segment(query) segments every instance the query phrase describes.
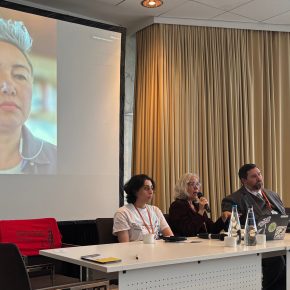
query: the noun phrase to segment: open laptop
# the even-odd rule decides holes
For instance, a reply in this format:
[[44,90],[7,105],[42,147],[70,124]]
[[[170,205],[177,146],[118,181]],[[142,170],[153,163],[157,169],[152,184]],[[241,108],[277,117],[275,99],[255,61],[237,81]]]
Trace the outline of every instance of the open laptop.
[[260,234],[266,234],[266,240],[282,240],[284,239],[288,224],[289,220],[289,216],[287,215],[274,214],[272,215],[267,215],[261,216],[257,222],[257,233]]

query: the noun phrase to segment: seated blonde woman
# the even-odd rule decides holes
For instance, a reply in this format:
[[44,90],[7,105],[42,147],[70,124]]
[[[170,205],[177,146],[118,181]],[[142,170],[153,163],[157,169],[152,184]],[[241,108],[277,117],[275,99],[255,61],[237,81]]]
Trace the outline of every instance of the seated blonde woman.
[[222,217],[221,217],[214,223],[207,215],[205,207],[208,203],[205,197],[198,198],[198,193],[200,190],[201,186],[198,175],[191,173],[185,173],[178,181],[175,186],[175,201],[170,205],[169,212],[169,220],[174,234],[184,236],[195,236],[199,233],[219,233],[221,230],[226,229],[226,222],[231,213],[229,212],[224,212]]
[[133,176],[124,186],[124,189],[127,194],[127,200],[128,204],[118,209],[114,217],[113,234],[118,237],[119,242],[125,242],[143,240],[143,236],[147,234],[154,234],[154,238],[158,239],[159,235],[168,236],[174,236],[162,213],[159,208],[148,204],[151,200],[153,196],[153,191],[155,187],[155,183],[149,176],[142,174]]

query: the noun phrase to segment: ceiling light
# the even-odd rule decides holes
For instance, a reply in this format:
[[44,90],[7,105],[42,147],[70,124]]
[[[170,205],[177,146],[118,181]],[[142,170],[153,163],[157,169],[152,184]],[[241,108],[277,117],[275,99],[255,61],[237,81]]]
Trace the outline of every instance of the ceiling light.
[[156,8],[162,5],[163,3],[163,1],[161,0],[144,0],[141,2],[142,6],[143,6],[147,8]]

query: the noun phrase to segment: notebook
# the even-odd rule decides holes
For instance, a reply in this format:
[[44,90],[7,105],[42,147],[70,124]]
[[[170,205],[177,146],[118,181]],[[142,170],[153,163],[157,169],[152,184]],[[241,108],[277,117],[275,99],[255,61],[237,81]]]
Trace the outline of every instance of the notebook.
[[289,220],[289,216],[287,215],[274,214],[272,215],[265,215],[260,217],[257,223],[257,233],[260,234],[266,234],[266,240],[282,240],[284,239],[288,224]]
[[121,262],[121,260],[120,258],[112,257],[104,257],[99,254],[91,254],[93,255],[89,255],[81,256],[81,259],[86,260],[92,262],[103,264],[119,262]]

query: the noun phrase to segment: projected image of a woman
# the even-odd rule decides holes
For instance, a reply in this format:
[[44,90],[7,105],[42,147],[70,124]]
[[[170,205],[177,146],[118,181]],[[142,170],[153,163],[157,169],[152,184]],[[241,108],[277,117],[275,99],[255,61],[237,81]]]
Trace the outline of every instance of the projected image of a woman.
[[18,21],[0,19],[0,174],[50,174],[56,172],[56,146],[34,136],[25,125],[25,123],[29,116],[31,108],[33,77],[33,68],[28,54],[32,46],[32,40],[28,31],[22,22]]

